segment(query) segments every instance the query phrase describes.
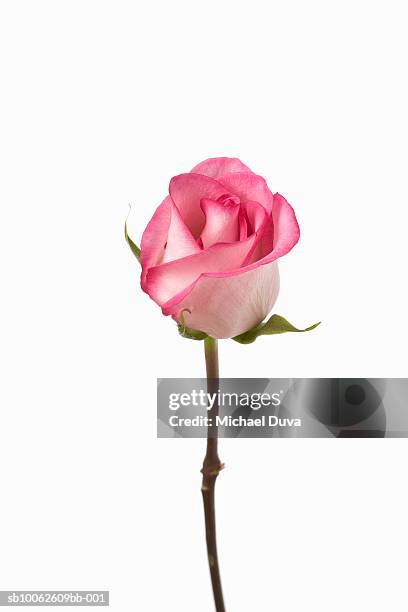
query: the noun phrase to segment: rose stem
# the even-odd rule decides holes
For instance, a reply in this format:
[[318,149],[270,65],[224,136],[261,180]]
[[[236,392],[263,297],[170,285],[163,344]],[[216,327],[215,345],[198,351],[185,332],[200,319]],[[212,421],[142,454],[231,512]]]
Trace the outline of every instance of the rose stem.
[[[206,536],[208,559],[216,612],[225,612],[217,553],[215,507],[215,483],[218,475],[223,467],[218,456],[218,427],[216,420],[219,410],[218,402],[215,401],[213,407],[208,411],[209,423],[207,434],[207,447],[202,469],[203,479],[201,488],[204,506]],[[216,339],[208,337],[204,340],[207,377],[207,389],[209,393],[217,393],[219,381],[218,358],[218,344]]]

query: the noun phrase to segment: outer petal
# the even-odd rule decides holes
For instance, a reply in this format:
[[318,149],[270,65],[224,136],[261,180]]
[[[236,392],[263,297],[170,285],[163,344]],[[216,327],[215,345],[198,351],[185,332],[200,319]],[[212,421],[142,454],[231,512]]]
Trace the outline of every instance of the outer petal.
[[201,206],[206,218],[206,222],[203,230],[201,234],[201,239],[204,249],[218,242],[236,242],[239,238],[239,224],[240,204],[225,205],[210,199],[204,198],[201,202]]
[[197,282],[201,275],[209,273],[229,275],[230,270],[239,269],[250,253],[251,253],[258,236],[254,234],[244,241],[233,243],[218,243],[200,253],[150,268],[147,273],[145,289],[156,302],[162,305],[176,296],[179,301],[183,292],[191,290],[193,284]]
[[219,278],[213,278],[206,276],[202,276],[193,289],[180,303],[164,314],[172,314],[177,321],[180,314],[184,309],[184,318],[186,326],[203,331],[215,338],[230,338],[246,331],[261,322],[271,310],[276,300],[279,290],[279,277],[277,261],[268,264],[234,276]]
[[218,178],[218,182],[225,186],[227,190],[235,195],[239,196],[242,203],[250,201],[255,201],[259,203],[269,212],[272,210],[273,200],[273,194],[269,189],[265,180],[261,177],[252,173],[246,173],[240,172],[238,173],[231,173]]
[[237,158],[221,157],[210,158],[200,163],[193,168],[190,172],[202,174],[214,178],[222,176],[229,173],[242,172],[251,173],[252,171]]
[[171,217],[172,200],[168,195],[157,209],[148,224],[142,236],[141,243],[141,262],[142,270],[141,285],[144,290],[147,271],[151,267],[159,264],[163,257],[169,229]]
[[179,210],[182,217],[187,226],[196,238],[200,235],[205,223],[205,217],[200,205],[202,198],[207,198],[215,200],[222,196],[228,194],[228,190],[214,179],[199,174],[187,173],[172,178],[170,182],[169,190],[171,198]]
[[271,255],[276,255],[276,257],[281,257],[290,251],[296,244],[300,237],[300,229],[293,208],[281,194],[275,193],[273,199],[273,204],[272,215],[274,230],[273,245],[273,249],[272,253],[263,259],[267,259]]

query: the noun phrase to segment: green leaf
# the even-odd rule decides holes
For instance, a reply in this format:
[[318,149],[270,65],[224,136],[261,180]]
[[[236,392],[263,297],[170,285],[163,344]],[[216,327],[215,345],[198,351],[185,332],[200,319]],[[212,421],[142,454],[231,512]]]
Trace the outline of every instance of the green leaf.
[[281,316],[276,314],[270,317],[266,322],[262,323],[251,329],[233,338],[232,339],[242,344],[248,344],[254,342],[258,336],[280,334],[290,332],[306,332],[314,329],[321,323],[319,322],[304,329],[298,329]]
[[140,256],[141,252],[140,248],[136,245],[130,237],[127,230],[127,224],[125,221],[125,229],[124,227],[125,234],[125,238],[128,243],[133,254],[134,254],[140,264]]
[[[206,333],[198,330],[191,329],[186,327],[184,317],[184,309],[179,316],[178,328],[179,334],[183,337],[188,339],[199,340],[203,340],[208,337]],[[187,308],[186,311],[190,312]]]

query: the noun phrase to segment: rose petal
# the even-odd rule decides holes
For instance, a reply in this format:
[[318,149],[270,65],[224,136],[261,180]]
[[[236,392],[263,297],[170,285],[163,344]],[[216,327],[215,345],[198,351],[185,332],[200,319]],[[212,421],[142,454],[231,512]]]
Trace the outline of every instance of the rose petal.
[[172,201],[171,206],[171,218],[168,231],[167,242],[163,258],[161,263],[164,263],[185,257],[201,251],[199,246],[189,230],[186,226],[181,217],[180,213]]
[[143,290],[145,287],[146,274],[149,268],[158,264],[162,260],[167,239],[171,216],[171,209],[173,205],[171,198],[167,196],[157,209],[148,224],[142,236],[141,243],[141,260],[142,272],[141,283]]
[[214,200],[228,194],[228,190],[214,179],[199,174],[187,173],[172,178],[170,182],[169,190],[172,200],[179,210],[182,218],[194,237],[198,238],[205,224],[205,216],[200,205],[202,198],[208,198]]
[[265,208],[262,205],[255,201],[249,201],[242,205],[242,207],[245,211],[248,224],[248,229],[250,233],[253,233],[259,230],[259,229],[264,222],[266,214]]
[[225,174],[239,172],[251,173],[252,171],[237,158],[221,157],[216,158],[210,158],[196,165],[191,171],[191,172],[200,174],[215,178],[225,175]]
[[[162,305],[163,314],[167,315],[171,314],[177,320],[182,309],[186,307],[186,299],[193,291],[196,285],[204,278],[232,278],[236,276],[241,276],[243,273],[259,269],[273,262],[287,253],[295,246],[299,239],[300,235],[300,231],[293,208],[290,205],[280,194],[275,194],[274,199],[272,215],[273,223],[273,249],[261,259],[234,270],[213,272],[207,271],[202,273],[199,278],[194,281],[176,294]],[[247,257],[252,254],[253,249],[257,247],[257,240],[261,240],[263,236],[263,230],[267,232],[271,219],[267,217],[265,222],[266,226],[261,227],[258,235],[254,234],[250,237],[256,236],[256,240],[252,243],[252,247],[248,251]],[[191,308],[195,306],[199,309],[199,301],[189,302]],[[237,285],[231,285],[231,290],[234,290],[239,284],[239,280]],[[204,309],[201,303],[201,309],[205,312],[207,304]],[[206,331],[204,328],[200,331]]]
[[245,241],[226,244],[218,243],[200,253],[150,268],[147,274],[145,289],[156,302],[162,305],[175,296],[181,301],[181,294],[185,291],[190,291],[193,285],[203,273],[214,273],[228,275],[231,270],[238,270],[252,249],[257,237],[255,233]]
[[239,222],[239,239],[240,241],[245,240],[248,236],[249,233],[248,228],[248,221],[246,216],[246,212],[244,210],[242,206],[240,207]]
[[163,310],[164,314],[171,314],[177,321],[182,310],[186,326],[203,331],[215,338],[231,338],[250,329],[259,323],[268,315],[276,300],[279,290],[279,275],[277,262],[273,262],[234,276],[215,278],[203,275],[195,285],[192,291],[178,304]]
[[281,257],[290,251],[298,241],[300,237],[300,231],[294,210],[284,197],[276,192],[273,197],[273,202],[272,217],[274,230],[273,243],[273,250],[271,254]]
[[239,222],[240,204],[230,204],[226,205],[204,197],[201,202],[201,206],[206,218],[205,226],[201,234],[203,248],[207,248],[218,242],[228,243],[237,241],[239,238]]
[[244,203],[250,201],[255,201],[259,203],[269,212],[272,210],[273,200],[273,194],[269,189],[265,180],[261,177],[252,173],[246,173],[240,172],[238,173],[231,173],[218,178],[217,181],[226,187],[228,191],[240,197],[241,203]]
[[300,232],[296,217],[293,209],[283,196],[277,193],[273,197],[273,205],[271,217],[267,217],[258,231],[258,240],[254,243],[253,248],[245,262],[245,268],[264,265],[281,257],[286,254],[295,246],[298,241],[300,236]]
[[[262,205],[257,202],[248,202],[241,207],[245,209],[248,222],[248,228],[251,233],[256,233],[258,237],[254,244],[243,265],[244,266],[257,261],[272,250],[273,246],[273,224],[271,215],[268,214]],[[266,251],[265,249],[268,244],[268,248]]]

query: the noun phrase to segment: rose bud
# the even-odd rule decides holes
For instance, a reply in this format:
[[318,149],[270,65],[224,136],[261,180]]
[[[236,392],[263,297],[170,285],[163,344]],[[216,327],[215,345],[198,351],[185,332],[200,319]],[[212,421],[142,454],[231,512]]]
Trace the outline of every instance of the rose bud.
[[279,277],[277,259],[289,252],[298,241],[300,233],[294,210],[282,195],[271,192],[263,178],[255,174],[237,158],[213,158],[198,164],[191,172],[176,176],[170,180],[169,194],[159,206],[144,231],[141,244],[142,288],[162,309],[163,314],[172,316],[179,324],[181,320],[188,328],[201,331],[215,338],[231,338],[249,330],[261,322],[274,306],[279,290]]

